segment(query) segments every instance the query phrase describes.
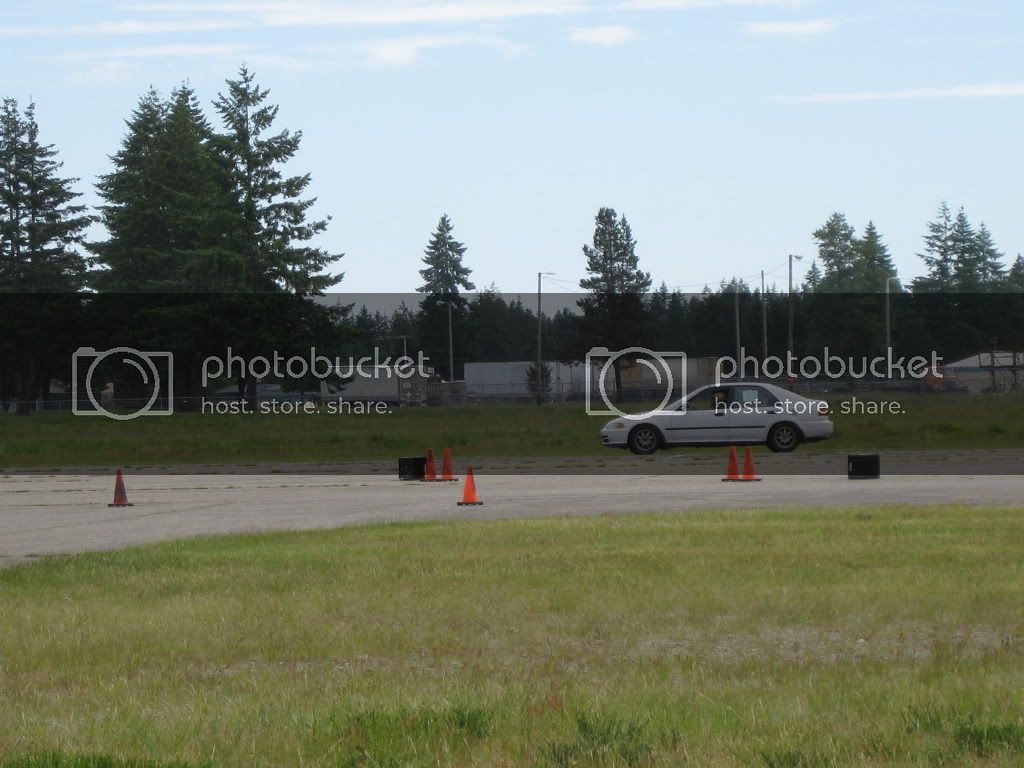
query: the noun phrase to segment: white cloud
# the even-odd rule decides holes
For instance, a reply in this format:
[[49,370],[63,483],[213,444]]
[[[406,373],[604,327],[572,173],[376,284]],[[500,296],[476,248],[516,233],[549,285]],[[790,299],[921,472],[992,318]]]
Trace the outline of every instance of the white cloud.
[[320,0],[297,0],[293,2],[224,2],[204,3],[174,2],[122,5],[121,10],[129,12],[186,15],[218,14],[244,18],[250,23],[272,27],[335,26],[386,26],[434,23],[462,23],[489,22],[521,18],[570,15],[588,12],[597,6],[590,0],[449,0],[445,2],[425,2],[421,0],[379,0],[375,2],[339,3]]
[[68,52],[63,58],[79,61],[93,60],[154,59],[188,57],[237,56],[248,50],[245,45],[230,43],[220,44],[175,44],[76,51]]
[[983,98],[1024,96],[1024,81],[1015,83],[999,83],[968,85],[945,87],[933,87],[898,90],[883,90],[837,93],[825,93],[799,97],[787,97],[776,99],[779,103],[800,104],[846,103],[862,102],[963,98]]
[[165,59],[189,59],[192,64],[200,61],[217,62],[220,68],[225,60],[233,65],[241,60],[258,69],[298,71],[308,70],[318,63],[325,62],[323,52],[310,48],[291,54],[268,53],[252,46],[235,43],[214,43],[210,44],[174,44],[128,47],[117,47],[70,51],[59,57],[71,66],[66,75],[69,83],[99,85],[139,78],[140,68],[153,71]]
[[760,36],[783,37],[808,37],[827,33],[836,29],[838,25],[835,19],[820,18],[794,21],[758,22],[747,24],[744,30],[749,34]]
[[632,27],[608,25],[610,26],[577,27],[570,30],[569,37],[572,42],[610,47],[624,44],[636,39],[638,34]]
[[132,20],[128,20],[60,25],[0,26],[0,37],[65,36],[89,36],[98,35],[117,36],[215,31],[244,28],[252,25],[240,20],[212,19],[202,19],[182,20],[177,19],[159,20]]
[[424,51],[449,48],[470,47],[482,47],[498,49],[508,53],[517,53],[523,50],[521,46],[499,37],[471,35],[441,35],[437,36],[408,36],[373,40],[362,43],[361,47],[369,56],[371,63],[378,66],[393,67],[406,66],[415,62]]
[[807,0],[621,0],[620,8],[627,10],[693,10],[723,8],[776,8],[791,9],[803,7]]
[[727,8],[795,8],[804,6],[807,0],[439,0],[358,0],[354,2],[336,2],[332,0],[221,0],[217,2],[190,2],[186,0],[169,0],[165,2],[129,2],[112,6],[117,14],[133,14],[138,17],[90,23],[0,27],[0,37],[71,35],[135,35],[196,32],[257,27],[378,27],[425,24],[468,24],[543,17],[586,16],[593,13],[614,10],[627,12]]
[[257,12],[261,20],[266,26],[386,26],[431,23],[463,23],[486,22],[522,18],[565,15],[587,11],[589,5],[581,0],[485,0],[480,2],[414,3],[379,2],[374,4],[345,6],[317,3],[289,3],[278,9]]

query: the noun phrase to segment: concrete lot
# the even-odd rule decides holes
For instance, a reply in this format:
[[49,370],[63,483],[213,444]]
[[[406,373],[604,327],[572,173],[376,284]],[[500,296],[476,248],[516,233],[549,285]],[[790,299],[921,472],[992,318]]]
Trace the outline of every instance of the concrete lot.
[[403,482],[378,475],[344,476],[267,474],[227,475],[127,475],[130,508],[107,508],[113,493],[113,476],[36,474],[0,476],[0,565],[8,565],[39,555],[100,550],[197,535],[264,530],[307,529],[376,522],[451,519],[495,519],[519,517],[782,506],[954,503],[1020,505],[1024,510],[1024,477],[1019,475],[887,476],[877,480],[849,481],[843,476],[774,475],[756,483],[724,483],[712,476],[618,475],[482,475],[477,480],[484,507],[458,507],[463,484]]

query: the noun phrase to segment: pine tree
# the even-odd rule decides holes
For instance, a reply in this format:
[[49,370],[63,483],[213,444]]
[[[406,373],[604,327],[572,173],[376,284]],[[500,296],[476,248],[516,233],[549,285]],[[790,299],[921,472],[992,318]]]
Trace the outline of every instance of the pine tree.
[[5,99],[0,112],[0,287],[6,290],[65,291],[81,287],[86,262],[75,248],[91,220],[85,213],[85,206],[73,204],[80,195],[71,188],[78,180],[59,176],[62,165],[53,146],[40,143],[34,103],[22,111],[15,99]]
[[648,346],[662,348],[660,340],[664,338],[664,329],[668,328],[669,320],[668,314],[672,296],[666,283],[662,281],[657,289],[651,294],[647,303],[647,311],[652,330],[652,340],[644,344]]
[[459,289],[473,290],[476,286],[468,279],[472,271],[461,262],[467,249],[464,244],[454,239],[452,221],[444,213],[425,250],[422,261],[425,266],[419,273],[425,283],[417,290],[425,295],[419,306],[417,317],[417,331],[423,353],[432,361],[447,361],[441,366],[451,380],[457,380],[473,344],[467,321],[469,314],[467,301],[459,294]]
[[818,245],[818,252],[823,271],[823,277],[817,290],[846,291],[857,290],[854,284],[857,253],[854,243],[854,230],[842,213],[836,212],[831,215],[824,225],[812,234]]
[[954,255],[951,240],[953,225],[953,218],[948,204],[943,201],[938,210],[936,219],[928,223],[928,233],[924,236],[925,246],[924,252],[918,255],[925,263],[928,270],[927,276],[914,279],[914,291],[943,292],[953,290]]
[[1005,277],[1005,271],[1002,263],[1003,255],[997,248],[990,232],[983,221],[977,231],[975,244],[978,275],[981,286],[986,289],[998,287]]
[[16,289],[25,283],[23,256],[21,252],[24,243],[24,208],[26,193],[26,183],[25,178],[27,161],[25,156],[24,139],[25,131],[16,99],[4,99],[0,116],[0,213],[0,286],[4,290]]
[[343,256],[305,245],[327,229],[330,219],[307,221],[316,198],[302,198],[311,183],[311,175],[285,176],[282,168],[298,153],[303,132],[282,131],[269,134],[278,116],[278,107],[267,103],[269,90],[260,88],[252,72],[243,64],[236,80],[227,80],[227,90],[214,103],[227,131],[214,137],[213,147],[230,170],[241,210],[240,240],[238,247],[244,257],[247,286],[253,290],[269,290],[277,286],[303,294],[317,294],[340,282],[343,275],[327,275],[323,271]]
[[666,315],[666,322],[660,333],[658,349],[669,351],[685,351],[692,348],[693,340],[690,331],[689,305],[680,289],[673,289],[670,295]]
[[509,306],[495,285],[493,285],[476,294],[469,305],[468,322],[470,329],[469,359],[475,362],[487,362],[504,361],[520,359],[518,347],[512,331]]
[[864,237],[854,240],[854,248],[856,253],[855,276],[853,289],[864,292],[885,292],[887,280],[893,280],[897,275],[891,256],[874,223],[870,221],[864,231]]
[[53,146],[41,144],[33,103],[22,111],[15,99],[5,99],[0,110],[0,289],[3,293],[0,310],[0,399],[18,399],[18,413],[31,413],[30,402],[46,396],[51,377],[65,377],[72,351],[77,345],[72,337],[80,304],[75,292],[81,287],[86,263],[76,249],[90,221],[71,186],[78,180],[60,177],[62,165]]
[[422,261],[427,266],[419,272],[424,283],[417,292],[439,297],[458,297],[460,288],[467,290],[475,290],[475,285],[468,279],[472,271],[463,265],[462,259],[466,251],[465,245],[452,237],[453,225],[447,214],[443,214],[431,238]]
[[389,318],[389,327],[392,338],[389,348],[394,356],[412,354],[418,345],[416,333],[416,317],[403,300]]
[[823,280],[823,275],[818,265],[817,260],[813,260],[811,266],[804,279],[804,285],[803,290],[810,292],[817,291],[821,285]]
[[243,263],[239,254],[239,215],[229,174],[210,149],[212,131],[192,88],[183,85],[175,89],[165,104],[152,88],[143,96],[127,124],[128,132],[114,158],[114,170],[101,178],[96,188],[105,202],[100,215],[110,236],[107,241],[89,246],[106,270],[94,276],[98,288],[117,291],[228,291],[244,287]]
[[119,150],[113,157],[114,171],[99,178],[96,189],[106,205],[100,206],[100,218],[110,237],[104,242],[89,244],[97,262],[106,270],[93,274],[92,279],[96,287],[114,290],[123,290],[146,286],[154,276],[159,284],[172,278],[163,276],[159,256],[164,240],[162,189],[157,174],[158,157],[157,142],[166,118],[167,107],[152,88],[142,96],[126,123],[127,131]]
[[24,112],[26,167],[24,177],[27,200],[25,205],[27,246],[26,253],[29,263],[29,284],[37,290],[77,290],[82,286],[86,265],[85,260],[75,247],[82,244],[84,232],[92,220],[86,213],[86,205],[73,204],[80,195],[71,188],[79,179],[58,176],[64,163],[56,159],[58,154],[53,145],[41,145],[39,139],[39,127],[35,117],[35,105],[31,102]]
[[[584,314],[584,328],[594,346],[604,346],[612,350],[641,345],[649,331],[644,295],[652,286],[650,274],[640,270],[634,237],[625,216],[619,217],[614,208],[604,207],[597,212],[592,244],[583,246],[588,276],[580,281],[580,287],[591,293],[577,302]],[[613,364],[617,398],[622,396],[622,366],[629,361],[618,355]]]
[[212,130],[192,89],[183,85],[172,92],[162,130],[157,138],[157,172],[163,195],[164,231],[162,262],[174,281],[167,289],[183,286],[193,290],[222,291],[245,287],[243,262],[238,250],[238,207],[233,197],[230,177],[210,149]]
[[0,120],[0,206],[0,277],[0,288],[9,289],[23,283],[21,250],[23,242],[23,213],[22,208],[25,196],[24,171],[25,162],[22,139],[24,132],[16,100],[4,98]]
[[1006,283],[1008,290],[1019,292],[1024,292],[1024,255],[1018,254],[1009,271],[1006,278]]
[[949,232],[949,241],[953,262],[953,285],[958,292],[970,292],[977,291],[981,286],[981,282],[977,236],[964,209],[961,206]]
[[551,392],[552,386],[552,373],[551,368],[547,363],[543,363],[539,371],[536,362],[532,362],[529,366],[526,373],[526,380],[528,392],[538,398],[538,402],[543,402],[543,399]]
[[595,228],[592,245],[583,245],[583,251],[587,261],[586,269],[590,276],[580,281],[580,287],[596,294],[643,294],[649,290],[652,281],[649,273],[639,270],[636,252],[636,242],[625,216],[619,217],[614,209],[606,207],[600,209],[595,218]]

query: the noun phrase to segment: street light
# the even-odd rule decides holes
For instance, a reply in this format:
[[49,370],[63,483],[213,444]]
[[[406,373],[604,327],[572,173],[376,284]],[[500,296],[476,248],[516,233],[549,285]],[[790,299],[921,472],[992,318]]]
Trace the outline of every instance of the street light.
[[892,276],[887,276],[885,283],[885,327],[886,353],[892,348],[891,333],[890,287],[893,280],[899,279]]
[[[788,291],[788,336],[787,359],[787,367],[789,358],[793,351],[794,343],[793,289],[793,260],[802,261],[804,257],[794,254],[789,254],[788,259],[789,268]],[[791,371],[788,372],[792,375]]]
[[537,359],[536,366],[537,404],[542,405],[543,401],[542,350],[542,306],[541,302],[542,290],[542,277],[556,275],[552,272],[538,272],[537,279]]
[[453,343],[452,320],[452,300],[436,300],[435,305],[447,305],[448,323],[448,341],[449,363],[449,382],[454,382],[454,366]]
[[767,315],[767,311],[765,289],[765,275],[764,270],[761,270],[761,298],[762,342],[762,361],[767,359],[768,355]]

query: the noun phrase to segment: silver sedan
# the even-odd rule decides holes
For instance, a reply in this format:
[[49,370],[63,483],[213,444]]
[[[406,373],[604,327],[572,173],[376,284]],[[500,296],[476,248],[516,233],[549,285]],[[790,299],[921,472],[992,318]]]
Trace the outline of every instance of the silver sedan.
[[600,432],[605,447],[628,449],[639,455],[654,454],[658,449],[681,446],[764,445],[774,452],[792,452],[801,443],[828,439],[834,432],[829,403],[804,397],[772,384],[737,382],[703,387],[661,410],[639,417],[629,416],[611,419]]

